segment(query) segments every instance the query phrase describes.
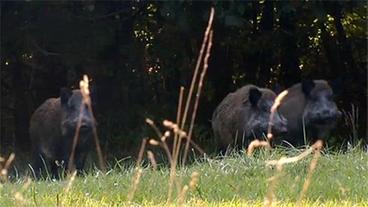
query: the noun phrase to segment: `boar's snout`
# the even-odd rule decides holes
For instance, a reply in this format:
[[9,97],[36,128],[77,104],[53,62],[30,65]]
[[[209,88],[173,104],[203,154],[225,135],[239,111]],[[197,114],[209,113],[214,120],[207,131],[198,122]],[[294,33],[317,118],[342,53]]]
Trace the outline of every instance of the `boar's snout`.
[[323,110],[316,112],[315,117],[315,122],[318,124],[327,124],[335,122],[335,121],[341,117],[341,112],[337,110],[336,110],[327,109]]
[[284,134],[288,132],[287,125],[287,121],[284,117],[277,113],[276,115],[275,113],[275,118],[271,124],[271,126],[276,135]]
[[85,132],[92,131],[93,126],[93,122],[92,119],[94,119],[90,116],[82,116],[80,127],[80,130]]
[[83,119],[80,126],[80,130],[84,131],[88,131],[93,129],[91,128],[93,127],[91,122],[89,121],[83,121]]
[[287,129],[286,124],[285,126],[281,126],[278,130],[279,135],[280,134],[284,134],[287,133],[288,130]]

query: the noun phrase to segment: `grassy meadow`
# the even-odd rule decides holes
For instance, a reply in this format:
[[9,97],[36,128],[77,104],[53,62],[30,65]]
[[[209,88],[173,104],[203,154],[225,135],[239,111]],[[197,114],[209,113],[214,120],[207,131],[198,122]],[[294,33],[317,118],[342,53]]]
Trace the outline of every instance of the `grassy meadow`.
[[[250,158],[242,152],[234,153],[224,157],[198,157],[191,163],[183,167],[178,167],[175,174],[171,197],[168,201],[170,169],[166,164],[159,164],[155,170],[148,160],[142,163],[142,168],[137,168],[133,165],[128,166],[122,162],[116,162],[106,174],[96,170],[91,170],[84,175],[57,180],[47,179],[36,181],[23,177],[17,178],[13,181],[2,182],[0,189],[0,206],[123,206],[293,206],[297,205],[306,206],[368,206],[368,154],[359,149],[353,149],[349,152],[341,153],[328,152],[324,149],[318,158],[316,167],[310,174],[310,179],[307,179],[313,157],[312,153],[298,162],[285,164],[281,170],[277,170],[275,166],[265,165],[270,160],[277,160],[284,156],[288,157],[298,155],[301,151],[293,149],[275,149],[270,151],[258,150]],[[310,183],[300,198],[306,178]]]

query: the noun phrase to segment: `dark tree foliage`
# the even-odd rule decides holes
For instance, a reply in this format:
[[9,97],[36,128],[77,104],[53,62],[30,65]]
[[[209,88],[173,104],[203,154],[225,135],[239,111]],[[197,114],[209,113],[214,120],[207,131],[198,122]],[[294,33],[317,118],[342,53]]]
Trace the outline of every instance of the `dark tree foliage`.
[[[211,147],[212,132],[209,127],[211,114],[216,106],[228,93],[245,84],[250,83],[272,88],[279,91],[305,78],[328,79],[335,88],[337,101],[341,109],[351,112],[351,103],[359,109],[357,126],[359,139],[366,137],[367,61],[367,6],[364,1],[231,1],[179,1],[119,1],[1,1],[1,153],[7,153],[14,150],[25,152],[29,149],[28,127],[31,114],[46,98],[58,96],[59,88],[65,86],[77,88],[83,73],[91,77],[97,102],[95,109],[99,134],[105,151],[110,155],[119,156],[135,153],[142,137],[151,136],[153,131],[143,123],[146,117],[159,121],[166,119],[175,120],[179,89],[182,85],[188,90],[211,6],[215,6],[214,42],[203,94],[200,103],[194,138],[199,145]],[[352,129],[342,120],[338,129],[329,141],[338,146],[352,140]]]

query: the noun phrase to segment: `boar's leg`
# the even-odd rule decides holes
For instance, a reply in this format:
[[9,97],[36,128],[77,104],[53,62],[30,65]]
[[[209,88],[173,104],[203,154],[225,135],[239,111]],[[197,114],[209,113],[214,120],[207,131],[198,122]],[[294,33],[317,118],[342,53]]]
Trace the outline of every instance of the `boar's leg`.
[[220,155],[225,155],[229,152],[231,151],[232,145],[234,145],[234,141],[235,137],[233,137],[232,133],[227,128],[223,128],[223,129],[219,131],[220,139],[218,145],[219,143],[219,147]]
[[58,171],[59,171],[58,169],[59,167],[56,162],[57,162],[57,160],[53,160],[51,161],[50,162],[51,170],[51,174],[52,178],[59,179],[60,177],[60,175]]
[[76,155],[75,161],[76,169],[79,171],[77,172],[81,172],[81,170],[83,170],[85,162],[87,155],[87,153],[85,151],[77,150]]
[[46,158],[45,157],[39,150],[34,150],[33,155],[32,169],[34,173],[35,179],[40,179],[44,170],[47,170]]

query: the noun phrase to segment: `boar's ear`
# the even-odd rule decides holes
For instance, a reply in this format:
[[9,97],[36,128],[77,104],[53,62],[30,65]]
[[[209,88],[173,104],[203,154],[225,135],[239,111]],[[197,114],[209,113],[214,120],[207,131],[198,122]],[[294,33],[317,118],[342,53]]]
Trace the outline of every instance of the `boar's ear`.
[[308,96],[312,90],[315,86],[315,84],[313,80],[309,80],[310,79],[306,80],[302,80],[301,86],[302,84],[302,90],[304,94]]
[[68,88],[63,87],[63,88],[60,89],[60,96],[61,104],[63,105],[67,104],[67,103],[69,99],[72,94],[72,91]]
[[249,92],[249,100],[252,106],[256,106],[258,102],[262,95],[261,91],[260,91],[256,88],[251,88]]

